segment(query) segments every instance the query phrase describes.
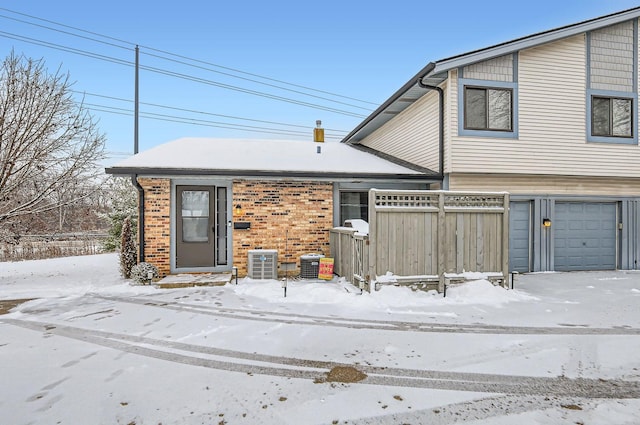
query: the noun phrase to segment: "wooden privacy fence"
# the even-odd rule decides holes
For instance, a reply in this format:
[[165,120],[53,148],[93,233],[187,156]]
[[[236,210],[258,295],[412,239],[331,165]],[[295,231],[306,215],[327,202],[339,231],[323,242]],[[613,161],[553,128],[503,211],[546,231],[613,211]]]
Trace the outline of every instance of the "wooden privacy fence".
[[436,283],[439,291],[444,291],[448,282],[464,279],[463,272],[481,272],[504,285],[508,282],[509,198],[508,193],[483,193],[436,191],[400,191],[371,189],[369,193],[369,237],[358,234],[354,229],[337,228],[330,231],[331,254],[335,261],[335,272],[359,286],[368,288],[368,283],[385,280],[380,278],[389,272],[393,275],[395,283]]

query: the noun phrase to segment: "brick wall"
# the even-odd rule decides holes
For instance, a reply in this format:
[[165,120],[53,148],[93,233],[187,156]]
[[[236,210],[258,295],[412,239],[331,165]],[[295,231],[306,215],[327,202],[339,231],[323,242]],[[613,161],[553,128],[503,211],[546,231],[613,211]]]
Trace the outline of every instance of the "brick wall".
[[[288,262],[295,263],[296,271],[292,271],[292,275],[299,272],[299,256],[310,253],[320,253],[329,256],[329,230],[333,225],[333,191],[331,183],[321,182],[261,181],[239,180],[233,182],[233,220],[251,222],[251,228],[246,230],[233,229],[233,246],[234,266],[238,267],[239,276],[245,276],[247,272],[247,261],[248,251],[252,249],[278,249],[278,263]],[[157,266],[162,277],[170,274],[170,236],[171,180],[155,178],[138,178],[145,192],[145,261]],[[235,215],[235,205],[241,205],[241,214]]]
[[144,188],[145,196],[145,261],[158,267],[160,276],[167,276],[170,272],[170,229],[171,183],[170,179],[162,179],[138,178],[140,185]]
[[[238,267],[239,276],[246,276],[248,251],[254,249],[278,249],[278,263],[289,262],[296,263],[295,267],[299,270],[299,256],[310,253],[320,253],[329,256],[329,231],[333,225],[333,187],[331,183],[324,182],[262,181],[240,180],[233,182],[233,191],[234,221],[251,222],[251,228],[246,230],[233,229],[233,245],[234,265]],[[236,215],[235,210],[236,205],[241,205],[241,213]]]

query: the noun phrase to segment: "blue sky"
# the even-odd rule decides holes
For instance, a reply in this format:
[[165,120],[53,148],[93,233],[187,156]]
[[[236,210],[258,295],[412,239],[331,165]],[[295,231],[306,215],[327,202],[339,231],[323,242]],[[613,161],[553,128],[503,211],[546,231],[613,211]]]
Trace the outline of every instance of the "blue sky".
[[79,99],[91,108],[108,140],[107,149],[111,155],[110,163],[133,152],[134,45],[140,45],[140,151],[183,136],[205,137],[310,139],[317,118],[323,121],[328,141],[337,141],[429,62],[549,29],[639,6],[640,1],[615,0],[515,1],[500,0],[431,2],[402,0],[387,2],[326,0],[322,2],[246,0],[242,2],[191,0],[154,5],[143,2],[115,0],[104,2],[33,0],[0,6],[0,47],[5,57],[12,51],[45,61],[49,69],[69,72]]

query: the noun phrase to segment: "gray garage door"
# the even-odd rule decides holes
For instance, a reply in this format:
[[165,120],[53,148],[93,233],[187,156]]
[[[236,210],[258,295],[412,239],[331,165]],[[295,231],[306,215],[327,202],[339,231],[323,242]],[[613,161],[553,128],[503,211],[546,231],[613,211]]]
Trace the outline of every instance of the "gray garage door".
[[587,270],[610,270],[616,268],[616,203],[609,203],[555,202],[555,215],[552,225],[554,236],[554,252],[555,270],[560,271]]
[[530,272],[530,241],[531,229],[530,225],[531,209],[531,202],[510,202],[509,221],[510,225],[509,232],[509,253],[510,271],[526,272]]

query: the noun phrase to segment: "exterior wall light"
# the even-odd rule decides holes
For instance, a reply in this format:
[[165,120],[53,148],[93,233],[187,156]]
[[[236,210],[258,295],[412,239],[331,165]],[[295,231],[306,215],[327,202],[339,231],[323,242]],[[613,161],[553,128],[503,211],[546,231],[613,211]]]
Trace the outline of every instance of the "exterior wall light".
[[544,218],[542,221],[542,223],[543,227],[547,228],[551,227],[551,220],[548,218]]
[[241,215],[242,211],[242,207],[241,204],[236,204],[234,208],[234,215],[239,216],[237,215]]

